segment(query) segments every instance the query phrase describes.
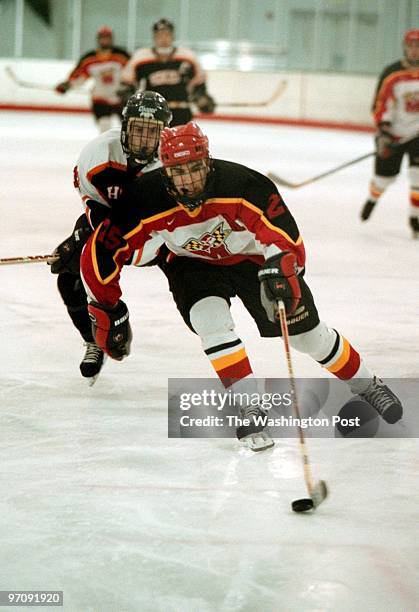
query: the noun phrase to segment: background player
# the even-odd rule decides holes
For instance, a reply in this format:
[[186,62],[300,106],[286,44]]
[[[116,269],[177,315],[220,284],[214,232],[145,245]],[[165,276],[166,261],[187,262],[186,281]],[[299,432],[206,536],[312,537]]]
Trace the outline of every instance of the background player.
[[[121,195],[128,183],[159,165],[157,157],[157,150],[162,129],[170,124],[171,114],[165,99],[156,92],[144,92],[131,97],[123,110],[122,128],[113,128],[97,137],[83,148],[74,171],[74,185],[78,189],[86,211],[77,221],[72,235],[57,247],[55,252],[61,258],[52,265],[51,271],[58,275],[58,288],[74,326],[78,329],[85,343],[86,349],[85,355],[80,365],[81,374],[93,384],[103,364],[103,352],[94,341],[87,309],[87,297],[80,278],[80,253],[86,241],[94,229],[118,206]],[[132,263],[136,263],[135,256]]]
[[[375,141],[376,145],[375,172],[370,185],[370,196],[362,208],[361,218],[364,222],[369,218],[378,200],[387,188],[396,178],[400,171],[403,156],[407,154],[409,161],[410,199],[409,223],[415,238],[419,238],[419,28],[407,31],[404,37],[404,59],[387,66],[380,76],[373,104],[373,117],[377,130]],[[399,144],[405,141],[410,141],[405,144]]]
[[[159,154],[164,168],[150,173],[129,187],[124,203],[116,212],[113,226],[100,226],[87,244],[82,257],[82,272],[91,300],[89,307],[97,343],[112,357],[119,360],[128,354],[131,337],[126,304],[120,299],[119,275],[122,267],[136,249],[141,249],[155,236],[166,242],[170,252],[165,270],[177,306],[186,324],[200,336],[203,349],[225,387],[233,385],[235,391],[249,391],[255,384],[251,367],[244,345],[236,333],[230,310],[230,299],[238,295],[257,324],[261,337],[281,336],[280,326],[276,318],[276,301],[281,298],[286,304],[291,341],[293,348],[309,355],[338,378],[348,381],[353,392],[362,394],[389,423],[401,419],[401,404],[391,391],[368,370],[359,354],[341,334],[320,321],[311,292],[304,279],[305,249],[294,219],[270,179],[240,164],[209,158],[208,139],[194,122],[184,126],[163,130]],[[237,434],[253,451],[269,448],[273,443],[260,426],[251,423],[250,427],[238,427]],[[250,419],[262,413],[256,406],[241,406],[242,414]],[[110,230],[115,243],[110,247],[108,237]]]
[[117,93],[119,87],[122,69],[128,61],[130,56],[124,48],[114,46],[112,29],[104,25],[97,31],[97,48],[88,52],[81,57],[77,65],[70,74],[67,80],[57,85],[56,89],[58,93],[64,94],[73,86],[78,86],[89,78],[93,78],[94,84],[92,91],[92,111],[101,132],[111,129],[112,117],[120,119],[123,107],[123,101]]
[[192,119],[191,100],[195,103],[200,111],[204,113],[212,113],[215,108],[214,99],[206,92],[206,76],[194,54],[188,49],[174,47],[174,24],[166,19],[161,19],[152,26],[154,44],[152,48],[143,48],[136,51],[125,67],[122,74],[122,81],[128,87],[126,91],[132,91],[132,87],[156,91],[165,97],[173,115],[172,126],[184,124]]

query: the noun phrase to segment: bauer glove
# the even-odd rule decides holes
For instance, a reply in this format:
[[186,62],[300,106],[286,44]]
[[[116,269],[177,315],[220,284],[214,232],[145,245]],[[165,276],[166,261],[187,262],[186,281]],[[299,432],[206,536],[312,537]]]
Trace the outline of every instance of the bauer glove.
[[131,328],[129,322],[129,313],[126,304],[120,299],[114,307],[108,307],[92,301],[88,306],[89,316],[92,323],[92,331],[95,342],[102,350],[112,358],[116,360],[121,361],[124,357],[129,355],[132,336]]
[[291,252],[285,251],[277,255],[270,257],[261,267],[258,273],[258,277],[261,283],[261,301],[264,308],[270,321],[275,322],[278,320],[277,309],[277,301],[283,300],[287,314],[292,314],[295,310],[301,298],[301,290],[299,281],[297,275],[297,269],[296,256]]

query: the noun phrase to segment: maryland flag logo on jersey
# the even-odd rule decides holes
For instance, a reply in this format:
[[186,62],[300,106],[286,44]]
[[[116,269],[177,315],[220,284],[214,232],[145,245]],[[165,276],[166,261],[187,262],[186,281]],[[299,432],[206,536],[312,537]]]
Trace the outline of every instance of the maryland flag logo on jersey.
[[231,233],[231,229],[223,227],[223,221],[211,232],[207,232],[198,238],[191,238],[181,247],[192,253],[205,255],[214,258],[222,258],[231,255],[225,244],[225,241]]

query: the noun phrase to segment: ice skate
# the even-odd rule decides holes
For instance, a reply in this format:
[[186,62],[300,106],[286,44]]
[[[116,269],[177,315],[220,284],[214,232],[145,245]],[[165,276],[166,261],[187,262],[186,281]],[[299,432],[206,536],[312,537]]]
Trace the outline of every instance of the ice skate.
[[80,364],[80,370],[83,377],[87,379],[89,386],[93,386],[97,379],[104,362],[104,352],[93,342],[85,342],[84,345],[86,348],[85,354]]
[[267,432],[263,430],[265,425],[255,422],[255,418],[260,419],[266,418],[266,413],[257,406],[249,406],[240,409],[239,415],[241,419],[247,419],[250,421],[249,425],[240,425],[236,430],[237,437],[245,447],[256,452],[265,450],[274,446],[274,442]]
[[365,391],[358,394],[362,397],[378,412],[387,423],[393,424],[402,419],[403,409],[399,399],[397,397],[381,380],[376,377],[374,377]]
[[361,215],[361,220],[364,221],[368,220],[376,204],[376,201],[371,200],[367,200],[362,209],[361,212],[360,217]]
[[413,239],[419,240],[419,218],[415,217],[410,217],[409,220],[409,224],[412,230],[412,233]]

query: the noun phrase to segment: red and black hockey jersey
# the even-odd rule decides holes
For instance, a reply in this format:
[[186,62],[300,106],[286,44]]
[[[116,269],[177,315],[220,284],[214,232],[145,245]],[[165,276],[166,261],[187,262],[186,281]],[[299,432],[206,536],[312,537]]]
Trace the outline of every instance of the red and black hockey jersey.
[[194,89],[205,82],[206,76],[194,54],[189,49],[174,48],[170,56],[163,58],[152,48],[143,48],[135,52],[123,71],[122,80],[127,83],[138,84],[142,90],[151,90],[160,93],[167,101],[169,105],[173,102],[187,102]]
[[130,57],[128,53],[125,49],[118,47],[113,47],[109,50],[98,49],[90,51],[81,57],[77,65],[71,73],[69,77],[70,84],[78,85],[91,77],[94,81],[94,86],[92,90],[92,97],[93,101],[108,104],[116,104],[120,103],[120,99],[116,94],[120,84],[122,68],[126,65]]
[[376,125],[382,122],[387,122],[391,123],[393,134],[401,138],[410,138],[419,133],[419,67],[411,67],[403,60],[394,63],[386,67],[380,77],[376,90],[372,109],[374,121]]
[[185,209],[168,193],[163,182],[160,169],[150,172],[129,187],[121,204],[112,217],[113,225],[100,224],[86,246],[82,258],[82,272],[86,287],[92,299],[107,305],[114,305],[120,297],[119,277],[122,266],[130,259],[136,265],[143,265],[154,257],[159,247],[165,243],[173,256],[183,256],[202,259],[214,265],[232,265],[248,259],[260,264],[267,258],[285,250],[294,251],[300,268],[305,266],[305,250],[296,222],[272,182],[266,177],[244,166],[223,160],[212,160],[213,172],[211,187],[203,204],[192,212]]

